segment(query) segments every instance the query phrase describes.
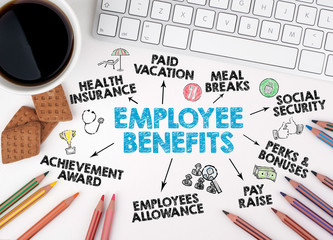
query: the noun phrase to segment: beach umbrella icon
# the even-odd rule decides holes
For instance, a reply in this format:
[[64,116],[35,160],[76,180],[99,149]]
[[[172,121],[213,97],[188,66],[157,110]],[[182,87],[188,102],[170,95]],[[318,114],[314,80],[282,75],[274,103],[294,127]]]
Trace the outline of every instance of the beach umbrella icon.
[[122,56],[126,56],[130,55],[128,51],[122,48],[117,48],[119,49],[115,49],[111,54],[111,56],[119,56],[120,60],[119,61],[120,66],[118,70],[119,71],[123,71],[123,69],[121,67],[121,58]]

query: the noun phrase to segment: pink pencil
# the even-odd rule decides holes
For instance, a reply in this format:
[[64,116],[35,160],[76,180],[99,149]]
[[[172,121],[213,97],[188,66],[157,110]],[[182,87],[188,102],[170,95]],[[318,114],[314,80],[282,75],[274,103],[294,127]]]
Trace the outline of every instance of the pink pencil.
[[114,213],[115,205],[115,194],[113,194],[112,198],[106,211],[106,213],[103,228],[101,240],[109,240],[109,238],[111,230],[113,217]]
[[104,199],[104,195],[103,194],[95,209],[89,226],[87,234],[85,240],[93,240],[95,236],[97,228],[98,228],[99,223],[103,210]]

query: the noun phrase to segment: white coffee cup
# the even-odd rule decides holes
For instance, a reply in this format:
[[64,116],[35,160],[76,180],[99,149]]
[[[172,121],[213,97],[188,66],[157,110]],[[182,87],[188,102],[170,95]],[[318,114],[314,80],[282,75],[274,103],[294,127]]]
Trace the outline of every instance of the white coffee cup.
[[[48,91],[54,88],[63,82],[67,77],[71,71],[74,67],[78,59],[81,46],[81,35],[80,30],[79,23],[76,16],[74,12],[66,1],[67,0],[38,0],[41,1],[45,1],[51,3],[55,5],[64,13],[72,27],[74,39],[74,42],[71,56],[65,68],[53,79],[47,82],[40,85],[32,86],[19,85],[12,82],[6,79],[0,75],[0,88],[13,93],[18,94],[31,95],[40,93]],[[5,5],[11,1],[0,1],[0,9]],[[19,0],[24,1],[25,0]]]

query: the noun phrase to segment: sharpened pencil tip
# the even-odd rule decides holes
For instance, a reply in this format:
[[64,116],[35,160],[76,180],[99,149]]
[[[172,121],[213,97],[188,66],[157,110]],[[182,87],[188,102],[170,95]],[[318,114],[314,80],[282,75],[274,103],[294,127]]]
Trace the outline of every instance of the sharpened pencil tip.
[[271,208],[275,214],[277,211],[277,210],[273,208]]
[[230,213],[224,210],[223,211],[222,209],[223,213],[225,213],[225,215],[228,215]]
[[282,192],[279,193],[284,197],[286,196],[286,194]]
[[288,183],[291,179],[286,176],[284,177],[287,179]]
[[312,170],[310,171],[316,176],[317,176],[317,172],[316,172]]
[[311,131],[312,129],[312,127],[308,125],[305,126]]
[[78,192],[74,194],[74,198],[76,198],[79,194],[79,192]]
[[44,173],[44,177],[45,176],[50,172],[48,171]]
[[115,200],[115,195],[114,193],[111,200]]
[[312,120],[312,122],[316,124],[318,121],[319,120]]
[[101,200],[104,201],[104,195],[102,195]]
[[49,185],[52,187],[58,182],[56,181],[52,183]]

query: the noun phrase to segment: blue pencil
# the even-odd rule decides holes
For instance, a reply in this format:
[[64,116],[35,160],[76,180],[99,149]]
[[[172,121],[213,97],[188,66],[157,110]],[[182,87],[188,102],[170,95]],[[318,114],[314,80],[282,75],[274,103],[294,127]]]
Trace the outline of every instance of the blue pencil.
[[318,138],[330,146],[333,147],[333,138],[324,132],[320,130],[307,125],[305,126]]
[[332,235],[333,235],[333,225],[332,225],[309,208],[302,203],[298,200],[282,192],[280,192],[283,197],[295,208],[321,227]]
[[333,217],[333,208],[327,203],[318,196],[311,191],[302,184],[295,181],[287,177],[285,177],[292,186],[300,193],[316,205],[332,217]]

